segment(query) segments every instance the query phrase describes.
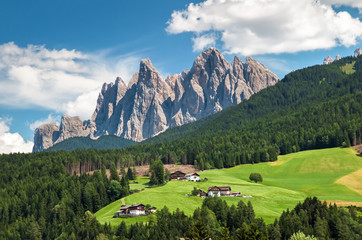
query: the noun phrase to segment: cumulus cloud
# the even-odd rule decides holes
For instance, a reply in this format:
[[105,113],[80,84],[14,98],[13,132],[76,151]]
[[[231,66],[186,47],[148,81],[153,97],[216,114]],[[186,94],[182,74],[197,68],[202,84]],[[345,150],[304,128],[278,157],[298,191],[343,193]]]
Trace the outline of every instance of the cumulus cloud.
[[35,122],[29,123],[28,122],[25,124],[29,125],[30,130],[34,131],[37,128],[42,125],[46,123],[55,122],[59,123],[60,121],[61,116],[59,115],[49,114],[47,118],[43,119],[36,120]]
[[361,12],[362,10],[362,0],[320,0],[320,2],[324,4],[338,6],[336,7],[342,6],[346,6],[360,9]]
[[117,76],[121,76],[125,81],[129,81],[134,71],[136,71],[139,63],[140,58],[131,54],[115,57],[109,57],[107,51],[90,54],[83,53],[79,51],[63,49],[59,50],[52,50],[48,49],[44,46],[32,45],[25,47],[19,47],[14,42],[11,42],[0,45],[0,88],[2,92],[0,96],[0,104],[19,108],[40,107],[47,109],[72,115],[78,115],[84,119],[88,119],[91,115],[95,107],[97,98],[97,94],[103,83],[113,81]]
[[[173,12],[169,21],[166,31],[172,34],[179,34],[185,32],[192,32],[201,37],[205,36],[205,40],[212,41],[203,34],[218,33],[224,48],[228,53],[246,55],[281,53],[291,53],[308,50],[325,49],[340,45],[349,46],[354,45],[362,36],[362,23],[358,18],[354,18],[347,12],[343,11],[336,13],[331,5],[342,1],[290,0],[207,0],[198,4],[190,3],[187,9]],[[197,41],[193,40],[195,50],[203,46],[202,40]],[[361,1],[352,1],[356,3]]]
[[11,119],[7,118],[0,118],[0,153],[22,152],[31,152],[33,147],[33,142],[29,141],[25,141],[19,133],[12,133],[11,134],[9,125],[11,124]]
[[193,51],[196,52],[201,51],[206,48],[208,47],[215,46],[215,45],[217,38],[215,34],[211,33],[212,34],[206,34],[196,37],[192,38],[193,44]]

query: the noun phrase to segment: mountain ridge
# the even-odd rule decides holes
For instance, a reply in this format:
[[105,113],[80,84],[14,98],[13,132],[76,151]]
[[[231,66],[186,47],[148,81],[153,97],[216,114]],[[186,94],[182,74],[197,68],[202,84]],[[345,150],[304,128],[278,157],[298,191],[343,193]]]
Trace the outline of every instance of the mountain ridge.
[[95,110],[90,120],[81,122],[80,118],[64,115],[59,128],[53,124],[41,126],[35,130],[33,152],[41,151],[70,137],[87,136],[94,139],[106,135],[113,135],[139,142],[159,134],[170,128],[176,127],[202,118],[218,112],[226,108],[239,103],[265,88],[274,85],[279,81],[278,77],[263,65],[250,57],[246,57],[245,64],[236,56],[233,62],[229,63],[218,49],[210,48],[201,53],[194,62],[190,70],[185,70],[181,73],[168,76],[165,80],[148,59],[141,60],[139,72],[134,74],[128,86],[119,76],[114,83],[104,83],[100,92]]

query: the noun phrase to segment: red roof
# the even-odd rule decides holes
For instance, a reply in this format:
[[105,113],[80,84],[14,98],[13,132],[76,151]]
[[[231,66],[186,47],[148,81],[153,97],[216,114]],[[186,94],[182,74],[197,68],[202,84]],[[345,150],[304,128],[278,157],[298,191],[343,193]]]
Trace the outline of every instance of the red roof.
[[230,191],[231,189],[231,187],[229,186],[219,186],[221,187],[215,186],[211,186],[213,187],[209,187],[208,190],[209,191]]

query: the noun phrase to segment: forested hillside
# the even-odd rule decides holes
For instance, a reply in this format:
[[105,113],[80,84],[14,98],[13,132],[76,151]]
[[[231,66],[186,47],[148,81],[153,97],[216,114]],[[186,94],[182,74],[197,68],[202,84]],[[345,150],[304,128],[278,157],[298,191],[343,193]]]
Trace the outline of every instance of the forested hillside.
[[[348,57],[328,65],[310,67],[290,73],[279,83],[256,94],[247,101],[199,121],[169,130],[162,134],[122,151],[122,155],[126,154],[128,159],[130,158],[138,165],[148,164],[151,159],[160,159],[165,163],[171,163],[194,164],[201,169],[230,167],[238,164],[276,160],[277,154],[285,154],[302,150],[355,145],[361,143],[362,113],[361,99],[362,77],[362,57],[356,58]],[[353,71],[345,71],[346,66],[353,67]]]
[[99,138],[96,140],[91,139],[88,137],[76,137],[68,139],[65,140],[45,150],[46,151],[52,151],[63,150],[70,151],[78,149],[114,149],[126,147],[134,144],[137,142],[112,135],[107,135],[109,136],[103,136]]
[[[345,58],[331,65],[317,66],[307,68],[290,73],[279,83],[260,92],[247,101],[197,122],[173,129],[152,139],[145,141],[144,146],[130,147],[130,152],[137,150],[138,158],[143,159],[141,154],[150,152],[163,158],[165,162],[178,160],[182,163],[197,164],[201,169],[229,167],[236,164],[275,160],[278,154],[285,154],[302,150],[330,147],[355,145],[361,143],[362,113],[362,97],[361,93],[362,85],[362,57],[356,58]],[[355,74],[346,74],[341,70],[344,65],[354,62]]]

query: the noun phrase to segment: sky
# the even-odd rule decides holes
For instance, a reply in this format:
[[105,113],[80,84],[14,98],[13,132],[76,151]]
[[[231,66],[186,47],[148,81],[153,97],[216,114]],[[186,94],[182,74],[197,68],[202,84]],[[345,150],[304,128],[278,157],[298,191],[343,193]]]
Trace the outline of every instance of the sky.
[[236,54],[243,60],[246,56],[250,56],[261,62],[281,78],[286,74],[294,70],[322,63],[325,57],[339,54],[343,57],[352,55],[355,49],[362,46],[362,0],[206,0],[200,1],[172,0],[135,0],[131,1],[115,0],[101,1],[97,0],[79,1],[64,0],[60,1],[42,0],[33,1],[23,0],[2,0],[0,7],[0,153],[21,152],[28,152],[32,150],[34,129],[44,123],[54,121],[59,123],[62,114],[67,114],[85,119],[89,119],[95,108],[98,94],[104,82],[113,82],[118,75],[127,83],[134,72],[138,71],[140,59],[149,58],[158,71],[165,77],[169,74],[179,73],[192,66],[194,59],[207,47],[217,47],[230,63]]

